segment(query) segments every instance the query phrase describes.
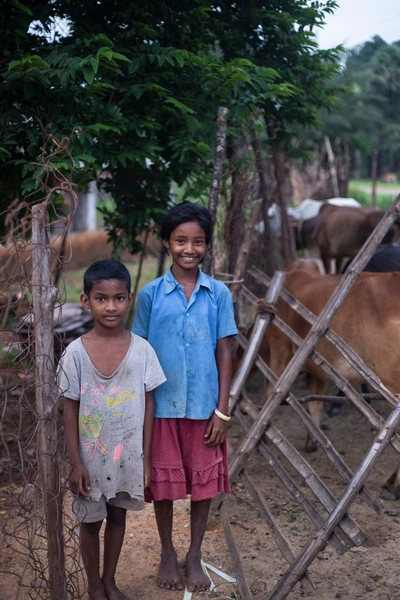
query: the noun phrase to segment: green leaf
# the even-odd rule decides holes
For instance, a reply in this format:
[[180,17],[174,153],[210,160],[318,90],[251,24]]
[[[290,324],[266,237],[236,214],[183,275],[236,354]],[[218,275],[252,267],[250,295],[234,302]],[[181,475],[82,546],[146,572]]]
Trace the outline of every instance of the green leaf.
[[90,85],[93,83],[94,78],[95,74],[91,65],[86,65],[83,70],[84,77],[87,83]]

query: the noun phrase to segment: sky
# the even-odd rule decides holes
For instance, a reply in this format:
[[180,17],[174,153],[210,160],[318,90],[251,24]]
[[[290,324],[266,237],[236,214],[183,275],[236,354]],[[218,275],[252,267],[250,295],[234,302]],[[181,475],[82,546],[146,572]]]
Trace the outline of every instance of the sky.
[[327,17],[325,28],[316,30],[320,48],[330,48],[342,43],[346,47],[351,47],[361,44],[377,34],[389,43],[400,40],[400,0],[337,0],[339,7],[335,10],[334,14]]

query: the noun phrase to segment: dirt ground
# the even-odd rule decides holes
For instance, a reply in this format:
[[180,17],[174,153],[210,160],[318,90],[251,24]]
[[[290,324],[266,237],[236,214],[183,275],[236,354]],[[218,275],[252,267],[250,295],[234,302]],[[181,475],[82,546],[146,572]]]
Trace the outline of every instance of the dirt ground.
[[[358,499],[349,513],[365,533],[366,539],[361,548],[353,548],[339,557],[330,546],[318,556],[309,569],[316,591],[310,592],[298,584],[289,596],[289,600],[322,600],[368,598],[372,600],[400,600],[400,502],[382,502],[382,509],[379,515]],[[266,599],[287,567],[268,530],[251,503],[240,481],[233,484],[233,491],[226,503],[228,515],[243,558],[247,577],[255,600]],[[148,505],[142,514],[129,513],[126,537],[118,569],[117,580],[121,589],[132,599],[141,598],[148,600],[182,600],[183,592],[160,591],[156,585],[159,550],[158,537],[152,507]],[[249,460],[249,472],[265,497],[274,515],[296,554],[302,550],[315,528],[260,455],[256,454]],[[344,405],[340,416],[329,418],[325,412],[322,423],[326,433],[351,468],[355,470],[367,451],[376,433],[352,405]],[[4,571],[20,572],[27,560],[17,554],[0,539],[0,600],[29,599],[28,590],[23,590],[18,594],[15,576],[7,575]],[[204,543],[204,560],[225,572],[234,575],[230,555],[218,515],[212,518]],[[189,501],[176,502],[174,533],[178,556],[184,577],[184,561],[189,539]],[[282,406],[273,422],[303,454],[305,429],[289,407]],[[346,486],[319,448],[315,453],[305,456],[326,484],[338,498]],[[396,453],[389,447],[373,471],[367,486],[374,495],[379,496],[382,482],[386,480],[397,464]],[[213,575],[214,582],[218,584],[216,592],[193,596],[195,598],[240,598],[236,587]],[[232,450],[239,445],[242,438],[240,426],[233,422],[230,431],[230,444]],[[283,460],[285,466],[307,497],[314,498],[304,482]],[[262,403],[263,394],[252,386],[251,398],[258,404]],[[373,407],[383,415],[387,414],[383,401],[374,401]],[[7,517],[0,514],[0,520]]]

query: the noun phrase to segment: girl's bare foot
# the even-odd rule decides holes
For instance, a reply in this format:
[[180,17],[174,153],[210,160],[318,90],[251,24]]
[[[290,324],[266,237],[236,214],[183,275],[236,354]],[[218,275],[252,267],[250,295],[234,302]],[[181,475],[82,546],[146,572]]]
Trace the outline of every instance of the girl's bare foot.
[[188,592],[192,592],[196,591],[200,592],[207,591],[210,587],[211,582],[208,576],[204,572],[201,565],[201,554],[193,553],[188,552],[186,559],[187,583]]
[[181,578],[178,571],[178,567],[176,553],[174,550],[170,551],[166,551],[162,550],[159,570],[158,575],[158,587],[173,590],[182,590],[183,586]]

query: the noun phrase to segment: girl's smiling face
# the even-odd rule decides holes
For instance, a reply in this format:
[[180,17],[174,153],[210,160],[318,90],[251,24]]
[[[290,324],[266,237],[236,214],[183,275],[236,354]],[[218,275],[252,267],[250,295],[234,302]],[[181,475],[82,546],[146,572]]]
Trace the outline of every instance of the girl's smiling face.
[[204,257],[207,249],[206,240],[206,235],[204,230],[196,220],[179,224],[171,233],[169,240],[164,240],[164,245],[169,251],[172,257],[174,265],[186,271],[192,269],[196,269]]

